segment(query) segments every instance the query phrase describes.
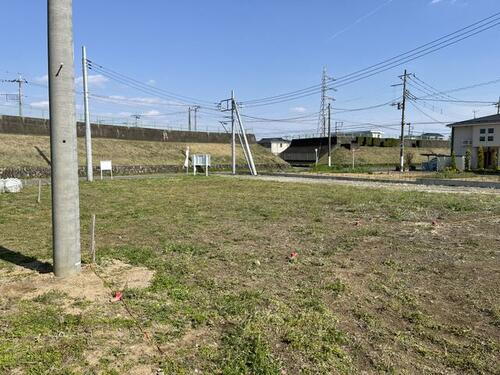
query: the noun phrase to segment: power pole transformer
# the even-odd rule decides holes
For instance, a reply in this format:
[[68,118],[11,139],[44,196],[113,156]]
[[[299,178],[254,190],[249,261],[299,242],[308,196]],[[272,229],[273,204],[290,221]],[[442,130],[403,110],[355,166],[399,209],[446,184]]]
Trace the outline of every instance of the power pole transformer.
[[72,0],[48,0],[48,62],[51,154],[52,168],[51,167],[52,201],[53,259],[55,275],[59,277],[67,277],[80,272],[81,268],[79,191],[76,124],[75,111],[75,94],[72,13]]

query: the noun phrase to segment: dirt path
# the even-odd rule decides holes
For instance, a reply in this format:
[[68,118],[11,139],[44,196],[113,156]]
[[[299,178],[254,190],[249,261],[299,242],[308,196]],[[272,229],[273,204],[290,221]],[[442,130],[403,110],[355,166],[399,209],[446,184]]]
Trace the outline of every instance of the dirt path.
[[387,183],[367,181],[350,181],[330,179],[319,179],[300,177],[274,176],[258,176],[254,177],[250,176],[240,176],[222,175],[221,176],[227,177],[249,179],[256,179],[268,181],[273,181],[295,183],[318,184],[344,185],[371,188],[384,188],[392,190],[400,190],[426,192],[450,193],[471,194],[490,194],[500,196],[500,190],[496,189],[461,187],[433,186],[428,186],[411,184],[397,183]]

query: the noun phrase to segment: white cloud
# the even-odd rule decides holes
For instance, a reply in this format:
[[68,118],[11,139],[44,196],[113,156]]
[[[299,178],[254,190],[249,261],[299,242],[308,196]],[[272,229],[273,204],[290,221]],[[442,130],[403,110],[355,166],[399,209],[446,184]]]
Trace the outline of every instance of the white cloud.
[[151,79],[147,81],[147,84],[150,85],[155,85],[156,83],[157,82],[153,79]]
[[308,110],[306,108],[301,106],[297,106],[297,107],[290,108],[291,113],[292,112],[299,113],[304,113]]
[[[88,78],[88,82],[89,86],[102,87],[103,87],[105,83],[109,81],[109,79],[101,74],[96,74],[98,75],[89,75]],[[75,83],[78,85],[82,85],[83,83],[83,77],[79,77],[75,79]]]
[[[441,3],[446,2],[450,4],[454,4],[457,3],[457,0],[431,0],[430,4],[433,5]],[[465,2],[464,4],[466,4]]]
[[40,101],[38,102],[34,102],[30,103],[30,106],[37,109],[41,109],[45,110],[49,109],[49,101]]
[[151,110],[147,111],[141,114],[144,116],[157,116],[161,115],[161,111],[160,113],[158,110]]
[[39,77],[35,77],[34,80],[36,83],[47,84],[48,82],[48,75],[46,74],[44,75]]
[[160,98],[148,97],[129,97],[118,95],[113,95],[108,98],[118,101],[131,102],[136,104],[148,106],[157,105],[168,105],[181,106],[185,106],[184,104],[173,101],[165,100]]

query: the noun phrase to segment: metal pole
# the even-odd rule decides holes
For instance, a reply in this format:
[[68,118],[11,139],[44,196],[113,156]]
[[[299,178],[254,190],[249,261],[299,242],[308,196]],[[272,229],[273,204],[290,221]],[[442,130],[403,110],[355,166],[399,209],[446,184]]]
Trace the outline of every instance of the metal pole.
[[404,146],[405,136],[404,132],[405,120],[406,95],[406,93],[407,71],[407,70],[404,71],[403,86],[403,90],[402,111],[401,127],[400,146],[400,172],[404,172]]
[[188,131],[191,131],[191,107],[188,107]]
[[244,148],[246,148],[247,156],[248,154],[249,167],[251,174],[255,176],[257,175],[256,167],[255,166],[252,153],[250,148],[243,123],[240,115],[239,110],[234,100],[232,100],[234,108],[235,108],[235,112],[239,125],[241,133],[244,143]]
[[80,272],[81,268],[79,191],[75,108],[74,85],[74,68],[72,14],[72,0],[48,0],[48,65],[49,87],[51,150],[52,170],[52,210],[53,252],[54,274],[59,277],[66,277]]
[[18,84],[18,95],[19,113],[19,117],[23,117],[23,101],[22,96],[23,98],[22,91],[22,84],[23,82],[22,77],[23,76],[19,75]]
[[331,105],[332,104],[328,103],[328,167],[331,167]]
[[231,93],[231,144],[232,166],[232,174],[235,175],[236,173],[236,149],[235,130],[235,121],[234,112],[235,108],[234,101],[234,90],[232,90]]
[[197,131],[197,116],[198,106],[195,106],[194,109],[194,131]]
[[93,180],[93,167],[91,129],[89,107],[88,77],[88,71],[86,49],[84,45],[82,48],[82,60],[83,80],[84,102],[85,131],[86,157],[87,177],[87,181],[92,182]]

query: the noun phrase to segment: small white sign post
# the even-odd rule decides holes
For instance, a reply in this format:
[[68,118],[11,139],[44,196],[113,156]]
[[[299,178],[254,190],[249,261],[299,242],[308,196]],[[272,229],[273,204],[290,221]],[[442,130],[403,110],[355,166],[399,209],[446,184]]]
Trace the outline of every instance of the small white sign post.
[[103,171],[109,171],[111,175],[111,179],[113,179],[112,162],[111,160],[107,160],[103,161],[100,161],[100,167],[101,181],[103,178]]
[[205,169],[205,175],[208,176],[209,172],[209,168],[211,165],[211,155],[209,154],[195,154],[192,156],[193,170],[193,175],[196,175],[196,167],[199,166],[203,166]]

